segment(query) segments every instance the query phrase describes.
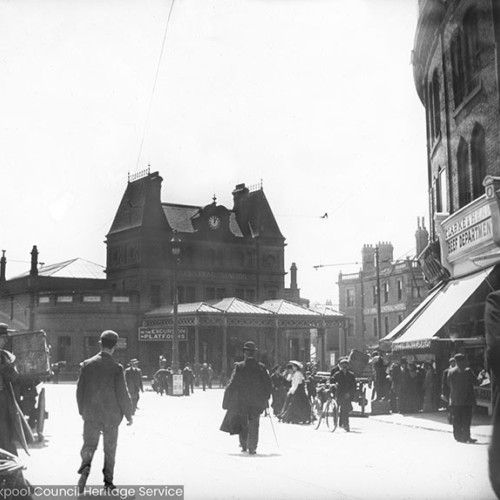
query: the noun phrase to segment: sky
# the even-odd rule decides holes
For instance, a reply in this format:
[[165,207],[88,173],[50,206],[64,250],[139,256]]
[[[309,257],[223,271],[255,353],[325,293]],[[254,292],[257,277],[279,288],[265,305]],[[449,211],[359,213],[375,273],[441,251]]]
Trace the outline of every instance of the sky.
[[3,208],[0,212],[0,249],[6,250],[8,279],[28,270],[32,245],[38,246],[40,262],[51,264],[78,257],[105,265],[106,249],[104,241],[126,187],[128,175],[150,168],[163,176],[162,201],[204,206],[217,196],[217,203],[232,209],[232,191],[239,182],[251,185],[261,183],[285,239],[285,271],[296,262],[301,295],[315,302],[338,301],[338,272],[357,272],[363,245],[389,240],[394,246],[394,259],[414,255],[417,217],[428,219],[428,198],[424,108],[414,88],[411,57],[418,12],[417,0],[173,0],[115,0],[0,0],[0,161]]

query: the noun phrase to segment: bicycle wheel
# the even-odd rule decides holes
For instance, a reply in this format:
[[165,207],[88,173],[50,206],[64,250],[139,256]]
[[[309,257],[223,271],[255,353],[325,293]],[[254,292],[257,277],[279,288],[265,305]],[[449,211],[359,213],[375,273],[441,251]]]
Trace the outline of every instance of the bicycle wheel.
[[329,403],[331,403],[330,410],[330,419],[332,424],[331,428],[331,432],[334,432],[338,426],[339,415],[339,411],[338,404],[335,400],[333,400]]
[[324,420],[325,416],[325,408],[326,404],[321,404],[321,402],[318,402],[318,410],[317,421],[315,429],[319,429],[320,426]]

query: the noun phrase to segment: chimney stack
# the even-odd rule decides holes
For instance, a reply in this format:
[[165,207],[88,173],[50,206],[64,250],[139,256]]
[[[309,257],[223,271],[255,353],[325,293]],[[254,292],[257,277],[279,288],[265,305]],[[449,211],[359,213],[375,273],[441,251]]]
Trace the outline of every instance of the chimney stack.
[[290,273],[291,279],[290,288],[294,290],[298,289],[297,284],[297,267],[295,262],[293,262],[290,269]]
[[38,246],[34,245],[31,252],[31,263],[30,276],[38,276],[38,252],[37,247]]
[[0,259],[0,283],[2,283],[6,281],[6,259],[5,255],[6,251],[4,250],[2,250],[2,256]]

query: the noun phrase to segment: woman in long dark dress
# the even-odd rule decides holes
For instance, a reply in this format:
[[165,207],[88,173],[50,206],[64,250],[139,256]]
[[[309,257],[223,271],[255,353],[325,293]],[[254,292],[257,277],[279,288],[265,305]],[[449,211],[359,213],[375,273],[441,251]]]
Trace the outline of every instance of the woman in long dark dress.
[[291,384],[283,410],[278,417],[282,421],[286,423],[294,423],[298,424],[303,423],[310,423],[311,415],[311,409],[310,402],[305,390],[305,378],[302,372],[302,364],[296,361],[291,361],[288,366],[291,367],[291,373],[289,376]]

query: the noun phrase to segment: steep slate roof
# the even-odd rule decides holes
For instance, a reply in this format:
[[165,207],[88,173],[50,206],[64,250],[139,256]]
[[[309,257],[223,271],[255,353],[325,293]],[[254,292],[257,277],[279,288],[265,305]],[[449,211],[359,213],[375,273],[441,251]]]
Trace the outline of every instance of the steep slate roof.
[[[106,279],[105,267],[95,263],[79,258],[69,260],[59,263],[43,266],[38,269],[38,276],[61,278],[76,278],[99,279]],[[30,272],[28,271],[12,279],[14,279],[29,276]]]
[[[175,204],[171,203],[162,203],[162,207],[167,221],[171,228],[181,233],[194,233],[195,231],[192,223],[192,219],[203,207],[199,206]],[[236,220],[236,214],[230,210],[229,221],[229,228],[232,234],[237,237],[243,237],[243,234]]]
[[157,172],[156,172],[128,183],[108,235],[132,229],[137,229],[142,227],[155,228],[161,228],[168,227],[167,221],[161,207],[161,185],[162,179]]

